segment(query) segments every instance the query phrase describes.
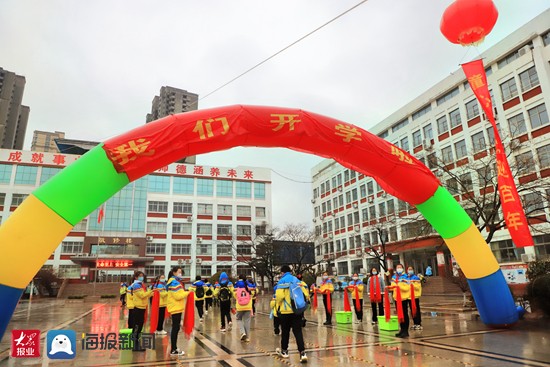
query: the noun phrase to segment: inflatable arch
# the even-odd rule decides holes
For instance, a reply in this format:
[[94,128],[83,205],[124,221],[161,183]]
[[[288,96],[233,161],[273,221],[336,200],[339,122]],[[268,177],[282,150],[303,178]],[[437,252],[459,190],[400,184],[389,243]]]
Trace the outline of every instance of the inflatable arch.
[[[389,193],[415,206],[443,238],[467,277],[483,322],[495,326],[509,325],[517,321],[518,317],[514,301],[498,264],[489,247],[467,214],[427,167],[412,156],[382,139],[356,126],[324,116],[296,109],[237,105],[196,111],[170,116],[139,127],[129,132],[108,140],[93,149],[38,188],[25,200],[0,228],[0,338],[4,332],[22,292],[45,261],[74,226],[127,184],[183,157],[227,149],[238,146],[283,147],[334,159],[344,166],[372,177]],[[29,231],[28,223],[34,226]]]

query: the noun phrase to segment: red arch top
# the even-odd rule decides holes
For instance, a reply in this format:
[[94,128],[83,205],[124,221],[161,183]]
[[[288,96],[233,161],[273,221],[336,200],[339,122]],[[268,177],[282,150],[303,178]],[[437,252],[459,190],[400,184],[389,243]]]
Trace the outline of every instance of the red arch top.
[[126,173],[130,182],[184,157],[223,150],[238,146],[281,147],[334,159],[344,166],[372,177],[389,193],[414,205],[422,203],[433,196],[440,182],[427,167],[411,155],[386,141],[356,126],[332,118],[301,110],[277,107],[237,105],[189,112],[170,116],[142,126],[109,140],[104,143],[104,148],[117,171]]

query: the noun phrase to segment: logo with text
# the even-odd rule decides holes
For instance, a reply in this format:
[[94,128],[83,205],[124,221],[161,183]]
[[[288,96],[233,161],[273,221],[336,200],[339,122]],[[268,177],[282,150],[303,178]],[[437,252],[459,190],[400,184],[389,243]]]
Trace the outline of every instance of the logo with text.
[[47,334],[47,354],[50,359],[74,359],[76,356],[76,334],[74,330],[50,330]]
[[16,358],[35,358],[40,357],[40,330],[12,330],[11,357]]

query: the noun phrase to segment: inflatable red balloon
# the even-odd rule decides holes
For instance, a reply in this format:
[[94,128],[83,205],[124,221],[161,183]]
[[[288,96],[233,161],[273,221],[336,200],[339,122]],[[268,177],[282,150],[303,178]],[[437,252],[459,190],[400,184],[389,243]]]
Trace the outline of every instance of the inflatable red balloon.
[[491,32],[498,18],[498,11],[492,0],[455,0],[445,11],[442,17],[440,25],[440,29],[442,33],[451,43],[459,44],[466,46],[482,42],[486,36]]

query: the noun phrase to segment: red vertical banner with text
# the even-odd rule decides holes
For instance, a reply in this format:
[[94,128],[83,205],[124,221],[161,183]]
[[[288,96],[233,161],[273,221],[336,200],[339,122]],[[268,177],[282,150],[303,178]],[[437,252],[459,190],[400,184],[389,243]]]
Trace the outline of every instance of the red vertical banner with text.
[[473,91],[488,119],[492,125],[494,133],[496,153],[498,188],[500,197],[505,221],[513,242],[518,247],[525,247],[534,245],[533,239],[529,230],[528,224],[507,159],[505,151],[495,122],[492,103],[490,93],[488,87],[486,75],[482,59],[479,59],[462,65],[464,72]]

